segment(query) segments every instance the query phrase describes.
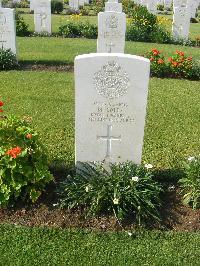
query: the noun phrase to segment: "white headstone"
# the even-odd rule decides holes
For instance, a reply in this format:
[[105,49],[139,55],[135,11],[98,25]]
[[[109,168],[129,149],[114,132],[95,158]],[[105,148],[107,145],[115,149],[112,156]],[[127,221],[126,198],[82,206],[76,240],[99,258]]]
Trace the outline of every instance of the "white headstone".
[[[97,52],[102,53],[108,52],[109,53],[124,53],[125,42],[126,22],[126,17],[125,13],[121,12],[122,8],[121,3],[120,5],[117,1],[113,2],[112,3],[111,0],[106,4],[106,10],[110,10],[109,11],[101,12],[98,14],[98,33]],[[114,10],[111,9],[113,8]]]
[[147,9],[150,13],[155,14],[157,13],[157,1],[155,0],[148,0],[146,5]]
[[196,17],[196,13],[199,5],[199,0],[188,0],[187,3],[188,8],[189,7],[191,15],[191,18],[195,18]]
[[172,0],[164,0],[164,8],[168,9],[172,7]]
[[116,12],[120,12],[121,14],[122,10],[122,5],[120,2],[119,4],[117,0],[111,0],[107,2],[105,2],[105,9],[106,13],[107,11]]
[[30,0],[30,11],[34,11],[34,0]]
[[69,5],[72,10],[77,11],[79,10],[79,0],[69,0]]
[[16,53],[16,33],[15,16],[14,9],[6,8],[0,8],[0,48],[7,49],[11,49],[11,50],[15,55]]
[[51,1],[49,0],[34,0],[34,18],[35,28],[35,32],[40,33],[45,32],[51,34]]
[[111,162],[124,162],[130,160],[137,164],[141,163],[146,110],[150,67],[150,63],[148,59],[134,55],[102,53],[103,54],[93,54],[77,56],[75,59],[75,69],[76,121],[75,126],[76,130],[76,162],[104,161]]
[[79,0],[79,6],[84,6],[85,2],[85,0]]
[[173,37],[176,39],[188,39],[189,35],[190,20],[191,14],[190,16],[190,11],[188,7],[184,5],[182,5],[178,7],[174,7],[173,12],[174,10],[173,18],[172,29]]

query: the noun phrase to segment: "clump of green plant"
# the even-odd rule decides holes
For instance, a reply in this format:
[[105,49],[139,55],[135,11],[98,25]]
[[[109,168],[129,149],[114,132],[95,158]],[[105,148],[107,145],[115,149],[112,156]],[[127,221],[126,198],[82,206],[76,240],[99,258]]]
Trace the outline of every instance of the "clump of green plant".
[[[68,38],[81,37],[89,38],[94,39],[92,38],[97,38],[97,26],[88,22],[83,22],[76,21],[70,20],[72,21],[68,21],[66,24],[59,27],[59,34],[64,37]],[[80,15],[75,15],[78,16]]]
[[131,10],[128,21],[126,35],[126,40],[133,41],[155,42],[160,43],[169,43],[171,42],[171,38],[170,34],[165,28],[165,27],[160,25],[158,21],[156,16],[148,12],[147,8],[143,6],[139,6],[135,5]]
[[24,36],[28,36],[30,33],[29,29],[29,25],[25,22],[23,17],[17,12],[15,16],[16,20],[16,35],[19,36],[23,37]]
[[66,207],[69,209],[79,208],[81,207],[85,209],[88,215],[92,215],[93,216],[106,213],[115,215],[118,220],[122,220],[131,215],[135,223],[139,224],[149,221],[160,221],[159,214],[159,209],[161,205],[160,195],[162,190],[161,186],[154,180],[150,169],[152,166],[148,164],[146,167],[136,165],[131,162],[125,162],[127,163],[111,164],[107,165],[101,164],[92,164],[80,163],[75,176],[68,176],[66,180],[62,183],[58,193],[60,197],[60,205],[62,208]]
[[52,0],[51,3],[51,13],[53,14],[57,13],[58,14],[62,13],[62,12],[64,8],[63,2],[61,1],[56,0]]
[[185,175],[184,177],[179,180],[180,188],[181,188],[181,192],[183,196],[183,203],[187,205],[190,205],[194,209],[200,208],[200,156],[195,156],[197,157],[189,157],[187,161],[187,162],[184,163]]
[[164,5],[162,4],[158,4],[157,6],[157,10],[162,11],[164,11]]
[[[28,119],[23,119],[10,115],[1,115],[0,118],[0,206],[6,206],[9,204],[13,203],[18,199],[26,200],[30,199],[34,203],[44,190],[47,183],[53,179],[53,178],[48,169],[47,158],[45,149],[39,140],[38,135],[27,120]],[[0,101],[0,113],[3,114],[4,101]]]
[[11,70],[17,68],[18,66],[16,55],[9,49],[0,49],[0,71],[9,70]]

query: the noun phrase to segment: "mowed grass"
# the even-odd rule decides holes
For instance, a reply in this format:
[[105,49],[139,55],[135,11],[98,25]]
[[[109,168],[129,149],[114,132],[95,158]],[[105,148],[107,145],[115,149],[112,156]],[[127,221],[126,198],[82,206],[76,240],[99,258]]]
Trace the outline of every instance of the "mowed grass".
[[[26,63],[32,63],[37,62],[41,63],[68,64],[73,65],[75,56],[81,54],[85,54],[89,53],[96,52],[96,40],[77,38],[73,39],[51,37],[53,38],[41,37],[18,37],[17,40],[19,61]],[[188,55],[200,60],[200,55],[199,48],[184,46],[177,45],[159,44],[152,43],[130,42],[126,42],[125,53],[131,54],[142,55],[149,51],[153,48],[156,48],[163,52],[167,57],[178,50],[185,51]]]
[[[33,124],[40,134],[42,141],[47,147],[49,159],[52,165],[60,167],[71,167],[74,163],[74,89],[73,73],[69,73],[14,71],[9,72],[0,72],[1,88],[1,94],[5,99],[10,97],[10,102],[5,108],[10,113],[14,113],[18,115],[30,115],[33,119]],[[181,161],[185,158],[199,153],[200,141],[199,134],[200,136],[200,89],[199,82],[186,80],[164,79],[151,78],[150,82],[149,91],[148,107],[146,123],[143,156],[143,162],[147,162],[151,163],[157,168],[165,169],[169,168],[178,167]]]
[[200,244],[200,234],[196,233],[183,233],[161,232],[144,232],[131,237],[126,233],[100,233],[72,230],[65,230],[38,228],[25,228],[17,226],[0,225],[0,265],[27,265],[114,265],[120,266],[129,265],[152,265],[156,266],[165,265],[179,265],[183,266],[194,265],[199,265],[200,252],[199,248]]

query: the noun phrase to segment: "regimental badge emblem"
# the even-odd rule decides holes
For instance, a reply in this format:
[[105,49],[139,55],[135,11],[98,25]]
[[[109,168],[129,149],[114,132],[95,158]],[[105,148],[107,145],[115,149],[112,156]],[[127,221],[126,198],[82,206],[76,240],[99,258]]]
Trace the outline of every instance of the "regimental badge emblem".
[[106,20],[106,24],[108,27],[109,28],[113,29],[118,27],[118,18],[116,16],[112,15],[110,16],[108,16]]
[[128,74],[124,71],[123,70],[120,65],[113,61],[111,61],[106,64],[102,66],[102,67],[99,71],[95,73],[93,78],[94,80],[94,86],[97,91],[100,95],[109,99],[113,99],[118,98],[124,96],[127,92],[130,85],[130,80]]

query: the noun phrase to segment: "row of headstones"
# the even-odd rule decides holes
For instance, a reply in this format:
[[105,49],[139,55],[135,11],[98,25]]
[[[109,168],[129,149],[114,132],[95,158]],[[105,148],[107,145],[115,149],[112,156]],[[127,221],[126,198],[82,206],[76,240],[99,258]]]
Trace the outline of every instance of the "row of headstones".
[[[15,17],[15,13],[14,9],[8,8],[4,8],[0,6],[0,48],[7,49],[11,49],[11,51],[15,54],[17,54],[16,41],[16,28]],[[39,33],[42,32],[46,32],[51,33],[51,4],[50,0],[35,0],[36,6],[35,4],[34,15],[35,31]]]

